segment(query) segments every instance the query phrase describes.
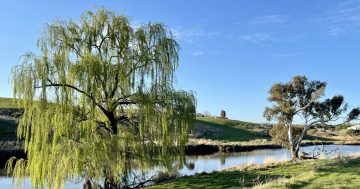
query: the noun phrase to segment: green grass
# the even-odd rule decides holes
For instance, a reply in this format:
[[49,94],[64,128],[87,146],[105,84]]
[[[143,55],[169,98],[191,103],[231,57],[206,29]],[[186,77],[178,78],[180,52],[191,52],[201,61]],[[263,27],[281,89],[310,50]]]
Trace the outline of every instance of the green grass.
[[233,120],[205,117],[198,117],[197,119],[197,123],[198,123],[200,127],[201,125],[205,125],[218,131],[218,136],[208,135],[203,136],[202,138],[215,140],[230,141],[232,142],[237,141],[241,142],[242,141],[247,141],[259,139],[269,139],[269,137],[267,136],[261,135],[260,133],[253,130],[255,127],[260,126],[257,124]]
[[0,97],[0,108],[16,108],[18,107],[17,100],[14,100],[14,98],[8,98]]
[[213,124],[224,126],[242,127],[244,128],[248,127],[252,127],[260,125],[258,124],[247,122],[239,121],[237,120],[225,119],[209,117],[197,117],[196,119],[199,121],[201,121]]
[[187,189],[185,188],[235,188],[252,187],[256,186],[256,188],[360,188],[360,158],[355,159],[346,161],[342,160],[310,160],[297,163],[284,163],[273,167],[254,170],[249,170],[222,172],[217,172],[209,174],[201,174],[189,177],[185,177],[159,185],[154,186],[149,188],[154,189],[177,188]]

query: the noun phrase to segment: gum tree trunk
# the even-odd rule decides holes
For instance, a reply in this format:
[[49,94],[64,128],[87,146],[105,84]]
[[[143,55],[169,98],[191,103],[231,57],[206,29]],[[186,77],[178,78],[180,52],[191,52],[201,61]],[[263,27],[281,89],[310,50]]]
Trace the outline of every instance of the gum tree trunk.
[[299,158],[299,145],[297,145],[297,144],[294,137],[294,127],[292,125],[288,125],[288,134],[290,145],[290,149],[292,157],[292,159],[296,159]]
[[296,144],[296,146],[292,146],[290,150],[291,150],[292,159],[295,160],[293,159],[298,159],[299,157],[299,148],[297,146]]

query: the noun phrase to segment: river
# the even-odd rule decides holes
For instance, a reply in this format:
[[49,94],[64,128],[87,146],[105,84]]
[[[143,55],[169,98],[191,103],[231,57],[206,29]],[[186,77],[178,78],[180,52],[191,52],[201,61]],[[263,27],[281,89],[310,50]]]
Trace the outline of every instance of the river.
[[[262,150],[256,150],[248,152],[226,153],[217,153],[210,155],[186,156],[186,165],[179,171],[183,175],[192,175],[204,172],[209,173],[236,166],[248,164],[264,164],[265,162],[278,161],[283,161],[290,160],[291,156],[290,152],[286,149],[264,149]],[[360,154],[360,145],[326,145],[325,148],[328,152],[335,149],[335,153],[331,153],[330,157],[337,154],[344,155],[353,155]],[[0,178],[0,188],[8,189],[12,189],[12,178],[2,175]],[[67,182],[66,189],[77,189],[82,188],[82,181],[75,182],[77,181]],[[302,147],[301,150],[307,153],[313,154],[318,152],[317,147],[323,148],[320,146],[308,146],[306,147]],[[26,189],[30,188],[30,182],[31,181],[27,180],[23,188]],[[0,171],[1,174],[5,171]]]

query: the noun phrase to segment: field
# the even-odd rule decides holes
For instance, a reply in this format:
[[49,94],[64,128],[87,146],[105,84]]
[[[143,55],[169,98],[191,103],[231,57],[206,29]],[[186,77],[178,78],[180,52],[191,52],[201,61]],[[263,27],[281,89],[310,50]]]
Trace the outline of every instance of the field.
[[240,121],[234,120],[216,118],[208,117],[197,117],[197,118],[194,130],[196,131],[205,128],[200,138],[232,142],[240,142],[253,140],[260,139],[270,139],[268,136],[261,133],[260,125],[258,124]]
[[6,98],[0,97],[0,108],[16,108],[18,107],[17,104],[18,101],[13,99],[14,98]]
[[360,158],[351,159],[349,158],[341,158],[336,160],[310,160],[266,165],[262,167],[257,166],[253,166],[234,168],[228,171],[216,172],[209,174],[200,174],[193,176],[185,177],[149,188],[153,189],[178,188],[184,189],[189,188],[243,188],[253,187],[258,188],[360,188]]

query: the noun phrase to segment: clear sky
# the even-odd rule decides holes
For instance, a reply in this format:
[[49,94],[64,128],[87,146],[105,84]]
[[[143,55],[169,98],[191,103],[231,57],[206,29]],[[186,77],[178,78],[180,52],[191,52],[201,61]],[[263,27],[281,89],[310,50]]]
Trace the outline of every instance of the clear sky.
[[90,0],[33,1],[24,0],[20,1],[2,0],[0,6],[0,97],[12,97],[12,89],[8,79],[12,67],[17,64],[20,56],[29,51],[37,52],[36,41],[45,25],[55,19],[76,19],[86,10],[95,10],[100,7],[104,7],[121,14],[125,14],[132,18],[134,24],[145,23],[151,21],[163,22],[171,29],[181,45],[180,60],[180,67],[177,72],[176,88],[195,91],[198,102],[198,112],[208,111],[213,114],[219,114],[222,108],[226,111],[229,118],[258,122],[264,122],[263,115],[264,108],[268,105],[267,98],[267,92],[271,85],[277,82],[286,82],[296,75],[305,75],[310,79],[328,81],[327,97],[341,93],[352,106],[360,106],[360,73],[360,0],[354,0],[299,0],[295,1],[283,0],[210,0],[110,0],[106,1]]

